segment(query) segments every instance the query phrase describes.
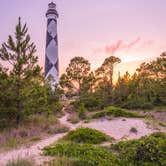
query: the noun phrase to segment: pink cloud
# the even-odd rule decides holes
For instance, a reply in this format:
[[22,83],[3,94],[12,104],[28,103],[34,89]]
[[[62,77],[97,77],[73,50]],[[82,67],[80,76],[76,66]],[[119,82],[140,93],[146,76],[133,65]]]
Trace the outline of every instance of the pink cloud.
[[109,46],[107,46],[105,47],[105,51],[107,54],[114,55],[116,52],[124,50],[122,51],[131,51],[129,50],[133,49],[133,47],[137,45],[141,42],[141,38],[139,37],[129,43],[127,43],[121,40],[117,41],[116,43]]
[[137,45],[141,40],[141,38],[139,36],[138,38],[131,42],[125,46],[123,47],[126,47],[127,50],[129,50],[133,48],[133,46]]
[[141,41],[143,40],[139,37],[134,40],[128,43],[124,42],[126,41],[120,40],[119,39],[116,43],[109,45],[107,45],[103,48],[105,49],[98,48],[94,50],[94,54],[98,53],[105,52],[106,54],[113,55],[117,52],[119,51],[128,52],[132,50],[137,48],[141,49],[147,47],[147,46],[151,46],[153,43],[153,41],[149,40],[145,41]]
[[115,44],[108,46],[105,47],[105,52],[108,54],[114,55],[115,53],[123,47],[123,42],[124,41],[120,40],[115,43]]

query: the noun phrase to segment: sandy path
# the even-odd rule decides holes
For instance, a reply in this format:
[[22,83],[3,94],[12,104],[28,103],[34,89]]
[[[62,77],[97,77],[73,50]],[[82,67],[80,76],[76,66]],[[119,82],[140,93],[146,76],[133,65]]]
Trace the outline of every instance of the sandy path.
[[[148,128],[143,119],[129,118],[116,118],[112,120],[103,119],[95,120],[94,120],[89,123],[83,123],[83,122],[76,124],[72,124],[67,121],[69,114],[70,113],[66,113],[63,117],[59,119],[60,123],[67,126],[72,130],[73,130],[79,127],[88,127],[96,129],[101,131],[113,137],[118,141],[122,139],[136,139],[141,137],[142,136],[147,135],[155,131],[155,130]],[[41,154],[44,147],[49,145],[53,143],[64,136],[66,134],[58,134],[54,136],[53,136],[41,141],[38,143],[27,148],[28,147],[22,147],[22,148],[3,153],[0,154],[0,166],[5,166],[8,160],[20,158],[26,158],[30,157],[33,158],[36,163],[36,164],[40,165],[41,164],[45,161],[49,161],[50,158],[44,157]],[[131,127],[133,127],[137,128],[138,133],[131,133],[130,131]]]
[[[49,158],[45,157],[44,158],[41,154],[44,147],[49,145],[53,143],[64,136],[66,134],[57,134],[53,136],[41,141],[36,144],[33,145],[29,147],[23,147],[19,149],[14,150],[3,153],[0,153],[0,166],[5,166],[8,161],[13,159],[22,158],[32,158],[35,162],[35,163],[39,165],[43,163],[43,162],[48,160],[49,162]],[[65,125],[66,124],[65,122],[67,118],[68,114],[65,115],[65,116],[59,119],[60,123]]]
[[32,158],[35,162],[36,160],[36,164],[41,164],[45,161],[47,161],[47,158],[44,157],[40,155],[41,153],[41,148],[42,150],[45,146],[49,146],[48,145],[53,143],[60,138],[64,136],[64,134],[58,134],[54,136],[47,139],[43,140],[40,142],[36,144],[31,146],[28,148],[23,147],[19,149],[14,150],[0,154],[0,166],[5,166],[8,160],[10,160],[20,158]]

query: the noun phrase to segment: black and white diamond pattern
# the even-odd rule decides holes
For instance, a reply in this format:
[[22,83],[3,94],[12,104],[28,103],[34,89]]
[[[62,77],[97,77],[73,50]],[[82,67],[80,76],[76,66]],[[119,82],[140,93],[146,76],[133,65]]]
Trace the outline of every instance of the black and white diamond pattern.
[[57,23],[56,19],[52,18],[49,18],[48,21],[47,28],[47,32],[46,47],[46,51],[45,68],[45,75],[47,79],[50,75],[51,75],[55,82],[56,83],[58,83],[59,68],[58,63],[58,47],[57,30]]

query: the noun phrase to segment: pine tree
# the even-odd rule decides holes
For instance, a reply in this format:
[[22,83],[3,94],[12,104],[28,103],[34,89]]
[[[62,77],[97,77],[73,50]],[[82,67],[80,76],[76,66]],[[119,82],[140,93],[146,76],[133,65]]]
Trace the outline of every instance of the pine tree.
[[44,87],[42,87],[42,84],[43,80],[40,74],[41,70],[41,69],[38,64],[37,66],[38,58],[37,56],[35,56],[36,51],[36,47],[32,41],[31,43],[31,39],[29,34],[27,34],[28,30],[26,23],[22,26],[21,22],[21,18],[19,18],[18,23],[16,27],[15,36],[13,37],[10,35],[7,42],[2,44],[2,46],[0,50],[0,59],[3,61],[7,62],[10,66],[11,70],[9,72],[9,76],[12,81],[10,85],[10,89],[13,93],[14,99],[12,103],[13,107],[15,107],[17,111],[17,115],[16,120],[18,124],[20,121],[21,115],[28,111],[28,112],[33,110],[37,108],[38,105],[40,109],[40,106],[45,104],[46,99]]

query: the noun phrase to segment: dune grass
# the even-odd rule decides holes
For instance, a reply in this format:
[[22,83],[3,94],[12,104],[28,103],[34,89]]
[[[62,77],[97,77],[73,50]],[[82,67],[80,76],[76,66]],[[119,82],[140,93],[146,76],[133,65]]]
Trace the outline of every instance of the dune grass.
[[14,160],[8,161],[8,162],[6,166],[35,166],[33,160],[31,159],[16,159],[18,160]]

